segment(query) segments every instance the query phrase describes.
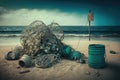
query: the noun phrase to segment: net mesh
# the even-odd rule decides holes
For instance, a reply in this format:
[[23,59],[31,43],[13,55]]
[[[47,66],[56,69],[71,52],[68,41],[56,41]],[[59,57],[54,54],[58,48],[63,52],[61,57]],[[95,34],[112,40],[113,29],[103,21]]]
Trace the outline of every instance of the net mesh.
[[[58,23],[52,23],[49,25],[48,26],[41,21],[37,20],[33,22],[22,32],[22,35],[20,39],[21,40],[21,44],[23,48],[23,54],[26,54],[32,57],[33,58],[35,58],[36,64],[40,66],[45,66],[46,68],[46,64],[48,66],[49,64],[49,66],[60,60],[60,56],[61,52],[62,43],[61,41],[63,40],[64,36],[63,30],[60,27]],[[39,54],[39,58],[38,56]]]

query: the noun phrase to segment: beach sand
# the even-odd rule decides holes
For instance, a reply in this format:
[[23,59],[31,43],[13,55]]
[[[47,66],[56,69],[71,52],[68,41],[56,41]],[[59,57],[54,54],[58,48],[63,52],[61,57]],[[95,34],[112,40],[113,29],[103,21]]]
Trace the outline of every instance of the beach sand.
[[[78,63],[75,61],[68,60],[64,59],[59,63],[49,68],[44,69],[40,68],[33,67],[29,68],[16,68],[19,66],[18,61],[19,60],[9,61],[5,60],[5,53],[6,53],[15,47],[15,45],[0,45],[0,80],[120,80],[120,46],[120,42],[108,41],[94,40],[90,41],[86,40],[79,40],[81,41],[76,40],[68,39],[70,40],[65,40],[63,41],[64,43],[69,45],[75,49],[75,50],[80,51],[80,52],[85,54],[86,57],[88,57],[88,45],[91,44],[104,44],[106,48],[106,60],[107,66],[105,68],[101,69],[94,69],[89,67],[86,58],[86,63],[84,64]],[[23,70],[30,70],[30,72],[22,74],[18,73]],[[110,50],[116,51],[118,53],[116,54],[110,54]]]

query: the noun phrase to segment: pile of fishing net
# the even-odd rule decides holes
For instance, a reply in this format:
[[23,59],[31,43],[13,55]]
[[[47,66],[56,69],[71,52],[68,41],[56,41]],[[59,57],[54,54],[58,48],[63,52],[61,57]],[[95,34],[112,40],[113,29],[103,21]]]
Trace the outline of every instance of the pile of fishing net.
[[45,68],[51,66],[60,61],[62,50],[61,49],[63,45],[61,42],[63,40],[64,36],[63,30],[60,28],[59,24],[56,23],[52,23],[49,25],[44,24],[42,21],[37,20],[33,22],[22,32],[22,35],[20,39],[21,40],[21,44],[23,48],[22,56],[23,55],[25,54],[31,57],[33,59],[35,59],[35,64],[38,68],[39,67]]
[[21,45],[23,46],[17,46],[13,51],[9,51],[6,55],[5,58],[8,60],[15,60],[19,59],[19,65],[22,67],[29,67],[33,65],[37,67],[43,68],[47,68],[52,66],[60,61],[62,57],[67,59],[74,60],[79,60],[80,63],[84,63],[85,62],[83,58],[82,60],[82,55],[79,51],[75,51],[73,48],[68,45],[62,43],[63,38],[64,40],[64,35],[63,31],[59,25],[60,24],[58,24],[54,22],[48,25],[45,24],[41,21],[37,20],[33,22],[23,30],[20,40],[21,40]]

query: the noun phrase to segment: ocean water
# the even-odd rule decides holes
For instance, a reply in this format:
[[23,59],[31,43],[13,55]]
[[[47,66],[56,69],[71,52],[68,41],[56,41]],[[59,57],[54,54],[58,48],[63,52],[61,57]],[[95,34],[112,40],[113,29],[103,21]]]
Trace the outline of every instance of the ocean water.
[[[100,40],[98,39],[105,40],[113,40],[120,41],[120,26],[92,26],[90,27],[91,31],[91,37],[92,39],[96,39]],[[75,39],[79,37],[82,39],[88,39],[88,26],[61,26],[61,28],[64,32],[65,37],[72,38],[70,37],[74,37]],[[22,32],[26,27],[27,26],[0,26],[0,38],[5,38],[3,39],[11,38],[15,37],[13,38],[20,37],[22,33]]]

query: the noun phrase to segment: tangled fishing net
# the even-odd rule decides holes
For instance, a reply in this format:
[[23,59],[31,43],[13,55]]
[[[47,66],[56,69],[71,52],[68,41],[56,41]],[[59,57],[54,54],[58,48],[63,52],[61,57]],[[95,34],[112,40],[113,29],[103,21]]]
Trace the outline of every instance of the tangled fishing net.
[[38,55],[35,60],[35,65],[36,67],[45,68],[50,67],[55,64],[59,62],[61,59],[59,54],[55,55],[57,54],[44,54],[42,55]]
[[[59,59],[61,52],[62,43],[60,42],[63,40],[64,36],[63,31],[60,27],[59,24],[55,23],[52,23],[49,25],[48,26],[41,21],[37,20],[33,22],[23,31],[21,38],[21,44],[23,48],[23,54],[26,54],[32,57],[33,59],[37,57],[36,56],[40,55],[38,60],[38,56],[36,60],[36,62],[40,64],[36,64],[40,66],[43,65],[50,64],[50,65],[56,61],[56,63]],[[56,56],[58,57],[55,57]],[[44,60],[45,59],[47,60]]]
[[49,25],[48,26],[53,34],[60,40],[63,40],[64,38],[63,30],[61,29],[59,24],[57,23],[52,23]]

